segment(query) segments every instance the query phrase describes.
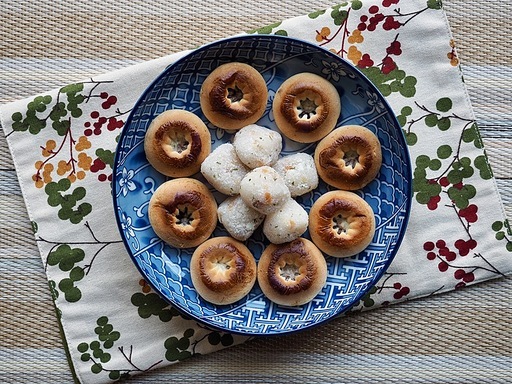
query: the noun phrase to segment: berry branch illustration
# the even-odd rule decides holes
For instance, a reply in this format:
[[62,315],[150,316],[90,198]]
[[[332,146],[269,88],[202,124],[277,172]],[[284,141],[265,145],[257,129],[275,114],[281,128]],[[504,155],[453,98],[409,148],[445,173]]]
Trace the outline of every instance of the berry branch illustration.
[[[400,8],[393,9],[394,14],[384,16],[386,22],[390,24],[390,28],[396,29],[398,26],[405,26],[416,17],[423,13],[432,8],[429,6],[417,11],[402,13]],[[408,18],[404,21],[399,22],[395,20],[395,17],[401,17]],[[392,3],[392,1],[388,1],[384,0],[384,4],[388,3],[390,6]],[[436,2],[430,2],[433,7],[437,6]],[[398,4],[398,1],[394,2]]]
[[[385,291],[394,290],[393,299],[399,300],[406,296],[410,294],[410,288],[404,285],[398,281],[396,281],[391,285],[387,285],[390,279],[395,278],[398,276],[404,276],[408,273],[390,272],[386,272],[384,275],[384,279],[382,279],[365,294],[361,299],[360,304],[362,303],[362,308],[372,308],[375,304],[375,295],[380,295]],[[380,304],[384,306],[389,305],[389,301],[384,301]],[[354,306],[358,308],[358,305]]]
[[[45,133],[45,144],[39,146],[43,158],[34,162],[35,171],[32,177],[35,187],[43,190],[48,196],[48,205],[58,208],[57,215],[61,220],[68,220],[73,224],[79,224],[92,210],[92,205],[85,200],[86,192],[84,187],[71,188],[72,184],[78,180],[82,180],[91,174],[96,174],[99,182],[112,182],[112,170],[115,152],[99,147],[94,147],[91,141],[92,137],[102,135],[105,124],[107,131],[116,131],[124,126],[123,116],[131,111],[121,111],[118,106],[113,113],[112,109],[118,102],[118,98],[101,88],[113,82],[109,80],[96,81],[92,78],[88,81],[68,85],[59,89],[53,94],[37,96],[27,103],[26,111],[12,113],[12,132],[27,132],[36,136],[49,125],[53,130]],[[82,108],[86,105],[93,111],[84,117]],[[111,135],[104,138],[114,140],[115,136]]]
[[[84,224],[92,238],[92,241],[84,241],[66,242],[54,241],[38,236],[36,241],[52,245],[47,255],[45,269],[49,266],[57,266],[63,272],[67,272],[68,276],[61,279],[58,283],[54,282],[53,286],[58,289],[53,290],[54,295],[58,297],[59,291],[63,293],[66,301],[71,302],[76,302],[80,300],[82,296],[80,289],[75,284],[80,281],[90,273],[94,262],[99,254],[107,247],[113,244],[121,243],[123,240],[102,241],[97,238],[88,222]],[[83,265],[78,265],[86,258],[86,253],[85,249],[91,246],[100,246],[93,253],[88,263]]]
[[476,265],[460,265],[453,263],[458,257],[458,255],[465,256],[470,253],[467,247],[457,253],[453,251],[449,248],[444,240],[439,240],[435,242],[429,241],[424,243],[423,248],[427,253],[427,259],[433,261],[438,260],[438,268],[440,272],[445,272],[451,269],[455,269],[454,276],[455,280],[460,280],[455,287],[458,288],[464,287],[468,283],[475,281],[475,271],[480,270],[503,276],[505,275],[495,267],[480,253],[475,253],[474,258],[480,258],[484,261],[486,266]]
[[[416,93],[417,79],[398,67],[398,59],[402,54],[402,46],[398,33],[394,34],[389,44],[373,47],[378,51],[366,52],[361,48],[366,38],[380,28],[386,32],[391,32],[402,28],[423,13],[430,10],[441,10],[441,1],[431,0],[427,1],[427,6],[418,10],[403,12],[399,7],[390,12],[386,12],[385,8],[389,8],[394,4],[398,4],[400,0],[383,0],[382,6],[372,5],[366,10],[362,10],[363,6],[362,1],[354,1],[333,7],[330,15],[336,28],[332,31],[330,26],[324,26],[314,31],[316,40],[320,46],[336,46],[340,48],[329,48],[332,52],[351,61],[357,67],[368,77],[384,96],[397,92],[404,97],[413,97]],[[351,11],[360,11],[355,27],[351,28],[355,14]],[[375,56],[380,54],[380,49],[384,49],[382,59],[378,60]],[[314,13],[311,17],[317,17]]]
[[[334,18],[335,24],[339,24],[338,29],[329,37],[331,33],[330,28],[324,26],[320,31],[316,30],[316,40],[320,43],[319,46],[324,46],[333,41],[343,30],[342,36],[341,47],[339,51],[335,52],[342,57],[348,52],[344,49],[346,38],[350,36],[350,32],[348,30],[348,22],[351,9],[350,7],[347,11],[337,11],[339,12],[338,16]],[[332,15],[335,15],[334,10]]]
[[[443,273],[449,270],[455,270],[454,277],[457,282],[456,289],[475,281],[475,271],[481,271],[502,275],[500,271],[489,263],[482,253],[473,252],[473,256],[482,260],[485,265],[473,265],[467,262],[461,263],[456,261],[470,254],[479,245],[472,234],[472,225],[478,221],[478,206],[473,200],[477,194],[477,189],[472,183],[479,177],[485,180],[492,178],[492,174],[485,153],[472,158],[463,155],[465,148],[468,144],[483,150],[483,144],[474,119],[462,117],[453,111],[453,103],[450,98],[442,97],[435,104],[435,109],[414,102],[414,108],[406,105],[397,117],[404,130],[408,144],[413,147],[419,138],[412,128],[417,125],[422,129],[436,128],[443,132],[453,128],[461,131],[455,143],[443,143],[436,149],[436,158],[423,154],[416,157],[413,179],[413,191],[417,202],[426,206],[428,210],[433,211],[440,209],[440,202],[447,201],[441,206],[455,212],[464,234],[456,236],[457,230],[451,233],[455,237],[452,250],[444,239],[425,242],[423,246],[428,260],[437,262],[438,270]],[[413,113],[418,113],[419,117],[412,117]]]

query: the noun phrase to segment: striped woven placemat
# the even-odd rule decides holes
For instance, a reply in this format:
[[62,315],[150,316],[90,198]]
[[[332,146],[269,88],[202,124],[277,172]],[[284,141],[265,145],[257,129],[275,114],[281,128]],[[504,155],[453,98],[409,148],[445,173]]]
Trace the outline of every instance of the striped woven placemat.
[[[141,382],[182,381],[253,382],[260,381],[295,382],[299,377],[311,382],[372,381],[426,382],[433,381],[453,382],[468,381],[479,382],[510,379],[511,348],[506,341],[510,334],[507,327],[512,317],[508,305],[512,296],[508,279],[476,286],[469,290],[416,301],[387,310],[383,309],[334,321],[324,327],[309,331],[307,337],[296,335],[284,338],[257,340],[235,348],[183,362],[178,366],[137,378]],[[4,4],[1,11],[9,22],[0,26],[2,60],[0,64],[0,103],[7,102],[90,76],[168,53],[170,38],[175,51],[284,18],[301,14],[329,4],[266,3],[227,8],[211,3],[185,7],[179,13],[168,3],[146,5],[118,2],[114,6],[93,1],[85,5],[68,5],[52,2],[29,2],[19,5]],[[0,147],[4,155],[0,160],[0,189],[4,214],[0,220],[2,263],[0,268],[1,314],[0,377],[5,382],[69,382],[70,374],[63,353],[45,277],[23,202],[3,136]],[[510,156],[506,129],[511,127],[510,104],[501,102],[511,99],[507,81],[510,77],[511,53],[506,43],[506,21],[512,13],[509,5],[492,1],[483,6],[471,8],[469,3],[452,1],[445,4],[458,45],[466,81],[507,212],[510,212],[509,173]],[[162,28],[153,26],[166,15],[182,21]],[[375,367],[387,368],[380,374],[375,372]],[[222,32],[212,26],[222,24]],[[238,14],[247,15],[241,23]]]

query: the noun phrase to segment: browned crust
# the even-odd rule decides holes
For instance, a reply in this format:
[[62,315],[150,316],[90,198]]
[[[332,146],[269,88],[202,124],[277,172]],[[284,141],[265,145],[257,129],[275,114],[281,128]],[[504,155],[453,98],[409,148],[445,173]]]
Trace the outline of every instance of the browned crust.
[[[261,74],[255,69],[249,65],[242,63],[228,63],[220,66],[213,71],[205,80],[201,88],[200,95],[200,102],[202,111],[211,122],[218,127],[226,129],[239,129],[247,125],[255,123],[260,119],[264,112],[267,104],[268,92],[266,83]],[[233,101],[228,97],[230,88],[234,89],[238,88],[242,94],[241,100]]]
[[[283,96],[280,111],[283,116],[297,131],[305,133],[310,133],[322,127],[327,119],[330,112],[330,101],[325,98],[325,92],[318,85],[313,83],[309,84],[299,83],[295,83],[290,85],[286,92]],[[306,97],[311,96],[313,102],[318,106],[314,116],[310,119],[306,120],[300,118],[295,106],[300,103],[301,97]]]
[[[172,177],[188,177],[198,172],[202,163],[211,150],[211,136],[209,131],[201,119],[194,114],[190,112],[182,110],[168,110],[156,117],[151,123],[146,133],[145,137],[144,146],[146,157],[151,165],[158,171],[163,174]],[[173,147],[179,145],[179,149]]]
[[[326,183],[337,188],[345,190],[355,190],[363,188],[375,178],[379,171],[382,163],[381,145],[377,137],[367,128],[360,126],[345,126],[336,129],[319,142],[315,151],[315,162],[319,175]],[[357,162],[354,166],[346,164],[344,160],[344,156],[351,152],[358,154]]]
[[[154,145],[155,155],[159,158],[161,162],[166,163],[173,167],[184,168],[196,164],[201,153],[203,144],[200,135],[190,123],[182,120],[170,121],[163,124],[158,127],[155,133],[154,139],[155,137]],[[162,144],[164,141],[167,134],[178,131],[181,132],[186,139],[188,139],[190,147],[183,151],[183,156],[170,157],[164,149]],[[179,155],[177,151],[175,155]]]
[[[217,205],[213,196],[206,186],[197,180],[188,178],[181,178],[168,181],[161,185],[152,196],[149,206],[149,217],[151,225],[158,236],[171,245],[178,248],[187,248],[199,245],[209,237],[217,225]],[[186,223],[180,222],[180,215],[186,210],[188,218]]]
[[[371,241],[375,232],[375,217],[371,208],[367,202],[353,192],[345,191],[330,191],[318,198],[310,209],[309,226],[310,236],[317,247],[330,256],[341,257],[347,257],[355,255],[365,249]],[[339,227],[337,223],[343,223]]]
[[[341,111],[341,103],[339,95],[335,87],[327,80],[313,73],[298,73],[283,82],[276,93],[273,103],[273,110],[276,123],[280,131],[289,138],[295,141],[305,143],[309,143],[317,141],[321,139],[334,129]],[[304,118],[298,108],[302,100],[308,99],[316,105],[315,113]]]
[[[258,282],[264,294],[272,301],[278,304],[292,306],[305,304],[313,299],[320,291],[325,284],[327,276],[327,268],[325,258],[315,245],[309,240],[303,238],[299,238],[291,242],[279,245],[271,244],[265,249],[258,263]],[[297,270],[297,275],[292,278],[286,278],[286,273],[283,272],[284,268],[294,265],[293,270]]]
[[[242,243],[230,237],[216,237],[208,240],[197,248],[194,252],[191,259],[191,274],[193,285],[200,296],[211,303],[219,305],[224,304],[229,304],[237,301],[247,295],[252,288],[256,280],[257,270],[255,259],[249,249]],[[219,264],[223,265],[220,268],[227,268],[219,270]]]

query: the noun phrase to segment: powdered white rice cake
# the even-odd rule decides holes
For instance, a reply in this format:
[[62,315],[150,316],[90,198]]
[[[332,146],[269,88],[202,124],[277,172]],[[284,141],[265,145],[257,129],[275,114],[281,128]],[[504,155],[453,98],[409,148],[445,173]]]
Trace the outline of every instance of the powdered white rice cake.
[[255,169],[246,174],[240,184],[240,193],[241,197],[245,203],[259,212],[265,214],[269,214],[275,211],[287,201],[291,197],[290,192],[284,181],[278,173],[272,168],[268,166],[263,166]]
[[313,156],[306,153],[298,153],[291,155],[285,156],[278,160],[273,166],[273,167],[284,180],[290,191],[292,197],[300,196],[317,188],[319,180]]
[[218,207],[218,218],[230,235],[234,238],[240,241],[244,241],[248,239],[263,221],[265,219],[265,215],[248,206],[239,195],[226,198]]
[[201,172],[210,184],[218,191],[227,195],[235,195],[239,193],[241,181],[250,170],[239,159],[232,144],[226,143],[215,148],[206,158],[201,165]]
[[292,241],[301,236],[306,230],[308,226],[308,214],[304,208],[296,201],[294,199],[290,198],[276,211],[266,216],[263,228],[263,232],[269,241],[274,244],[280,244]]
[[277,161],[282,148],[282,136],[277,132],[262,126],[251,124],[243,128],[235,134],[233,144],[236,152],[240,160],[251,169],[266,165],[268,166],[272,165]]

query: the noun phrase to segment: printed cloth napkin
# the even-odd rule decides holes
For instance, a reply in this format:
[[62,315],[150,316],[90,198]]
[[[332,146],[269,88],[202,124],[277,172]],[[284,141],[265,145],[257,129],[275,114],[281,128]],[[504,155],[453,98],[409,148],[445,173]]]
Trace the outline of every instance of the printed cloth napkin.
[[[203,354],[243,342],[248,338],[210,330],[182,316],[150,289],[133,264],[124,247],[115,221],[111,195],[112,170],[117,138],[131,109],[141,93],[162,70],[187,52],[183,52],[73,84],[20,101],[1,106],[1,123],[6,134],[62,327],[72,366],[81,383],[104,383],[175,363],[198,353]],[[440,0],[352,0],[331,8],[274,24],[252,32],[285,35],[315,43],[342,56],[363,71],[387,98],[402,125],[412,158],[414,199],[408,228],[399,252],[385,275],[353,310],[358,311],[465,287],[475,283],[509,274],[512,269],[512,244],[507,222],[462,78],[456,50]],[[128,191],[134,186],[127,173],[118,186]],[[124,231],[130,231],[130,222],[125,222]]]

